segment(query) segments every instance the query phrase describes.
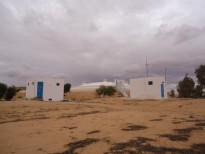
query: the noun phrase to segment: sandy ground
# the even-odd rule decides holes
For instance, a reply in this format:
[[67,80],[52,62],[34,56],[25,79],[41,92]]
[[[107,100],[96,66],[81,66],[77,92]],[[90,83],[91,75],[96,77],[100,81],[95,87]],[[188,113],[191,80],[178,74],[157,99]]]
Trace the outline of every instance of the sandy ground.
[[9,154],[13,153],[18,154],[55,154],[66,154],[79,153],[84,154],[123,153],[205,153],[205,99],[187,99],[181,100],[177,99],[160,101],[148,100],[143,101],[126,99],[121,97],[115,98],[97,98],[89,100],[78,100],[70,102],[47,102],[20,100],[20,99],[10,102],[0,102],[0,153],[5,154]]
[[[99,96],[94,92],[70,92],[72,93],[68,93],[64,94],[64,99],[71,100],[89,100],[99,98]],[[122,95],[118,92],[116,92],[113,97],[122,97]]]

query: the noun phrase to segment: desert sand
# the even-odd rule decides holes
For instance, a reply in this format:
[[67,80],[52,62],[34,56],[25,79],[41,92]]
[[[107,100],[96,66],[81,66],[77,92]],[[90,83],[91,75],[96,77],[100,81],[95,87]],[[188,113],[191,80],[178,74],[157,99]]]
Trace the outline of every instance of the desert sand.
[[[75,99],[65,102],[47,102],[19,99],[9,102],[0,102],[0,153],[5,154],[65,154],[79,153],[82,154],[92,154],[133,153],[205,153],[205,99],[182,99],[156,100],[131,100],[127,98],[119,97],[112,97],[98,98],[94,95],[78,97],[78,93]],[[72,98],[76,95],[72,93]]]

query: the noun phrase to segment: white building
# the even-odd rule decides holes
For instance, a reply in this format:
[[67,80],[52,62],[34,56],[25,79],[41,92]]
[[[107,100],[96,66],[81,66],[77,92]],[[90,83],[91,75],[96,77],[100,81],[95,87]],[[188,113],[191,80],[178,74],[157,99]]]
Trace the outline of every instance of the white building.
[[45,78],[31,78],[27,80],[26,93],[26,98],[30,99],[37,98],[43,99],[45,101],[60,101],[64,99],[64,81],[63,79]]
[[166,84],[165,79],[164,77],[147,77],[145,78],[141,78],[131,79],[130,82],[130,87],[131,85],[130,92],[130,98],[135,99],[166,99],[167,97],[167,88]]

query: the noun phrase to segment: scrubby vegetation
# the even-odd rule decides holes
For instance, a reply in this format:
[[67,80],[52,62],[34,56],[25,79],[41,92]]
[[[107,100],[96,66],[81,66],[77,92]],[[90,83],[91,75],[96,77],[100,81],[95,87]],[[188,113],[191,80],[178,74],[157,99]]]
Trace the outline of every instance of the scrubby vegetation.
[[97,90],[96,88],[96,93],[99,95],[104,95],[102,96],[109,95],[107,96],[115,95],[113,94],[117,91],[116,90],[114,86],[107,86],[101,85]]
[[12,87],[7,87],[7,85],[3,83],[0,83],[0,99],[5,98],[5,99],[10,101],[15,95],[17,90],[16,89],[13,85]]
[[172,89],[169,93],[168,91],[168,95],[173,98],[175,97],[175,91]]
[[13,86],[11,87],[10,87],[7,89],[6,96],[5,95],[6,100],[10,101],[15,95],[16,94],[16,90],[14,86]]
[[2,99],[2,98],[5,94],[7,90],[7,85],[3,83],[0,83],[0,99]]
[[70,83],[66,83],[64,86],[64,93],[70,92],[71,86],[71,84]]
[[204,94],[205,86],[205,65],[200,65],[199,67],[195,69],[195,74],[197,79],[197,83],[196,86],[194,81],[190,76],[189,78],[187,73],[184,78],[180,81],[179,82],[177,88],[178,94],[179,92],[179,97],[184,98],[196,98],[205,97],[205,92]]

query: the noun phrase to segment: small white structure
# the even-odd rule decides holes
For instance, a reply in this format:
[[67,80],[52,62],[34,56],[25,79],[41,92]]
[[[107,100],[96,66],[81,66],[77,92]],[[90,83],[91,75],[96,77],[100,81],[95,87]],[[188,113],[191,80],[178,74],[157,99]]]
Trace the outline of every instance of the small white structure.
[[47,78],[31,78],[27,80],[26,93],[26,98],[30,99],[37,98],[43,99],[45,101],[60,101],[64,99],[64,81],[63,79]]
[[167,97],[167,88],[166,84],[165,79],[164,77],[147,77],[143,78],[131,79],[130,82],[131,89],[130,90],[130,98],[135,99],[166,99]]

